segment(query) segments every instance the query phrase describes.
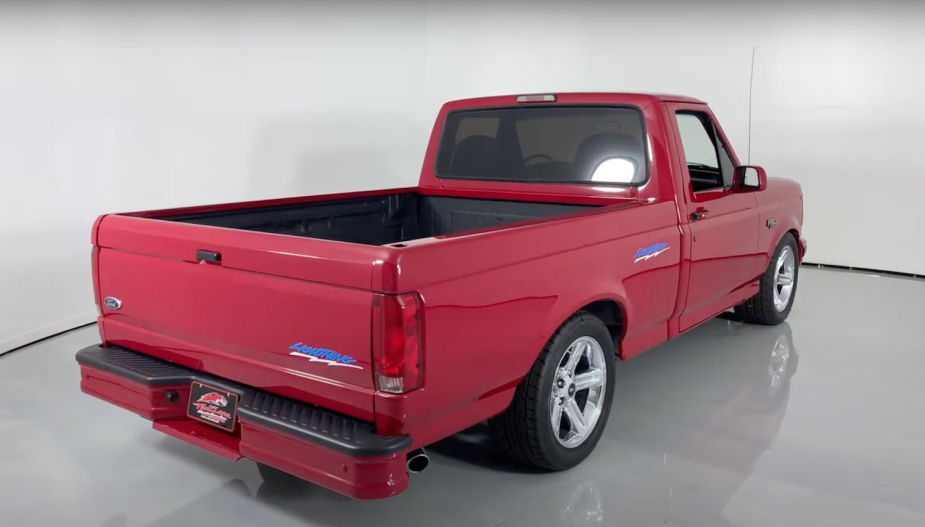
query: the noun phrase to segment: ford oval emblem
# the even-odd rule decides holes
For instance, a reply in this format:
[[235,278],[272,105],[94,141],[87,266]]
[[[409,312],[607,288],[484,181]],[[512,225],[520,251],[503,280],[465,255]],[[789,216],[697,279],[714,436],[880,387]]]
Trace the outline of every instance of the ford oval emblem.
[[103,302],[106,307],[113,310],[119,310],[121,307],[121,301],[114,297],[106,297]]

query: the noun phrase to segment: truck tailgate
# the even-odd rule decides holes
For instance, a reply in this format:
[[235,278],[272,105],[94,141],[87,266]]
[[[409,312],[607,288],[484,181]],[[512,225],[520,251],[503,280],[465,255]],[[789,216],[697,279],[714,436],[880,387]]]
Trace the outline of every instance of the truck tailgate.
[[[107,216],[100,222],[96,236],[96,266],[98,294],[102,301],[101,332],[107,342],[164,359],[199,371],[367,420],[373,420],[373,375],[371,370],[372,282],[380,248],[123,216]],[[200,261],[196,255],[200,251],[220,255],[218,262]]]

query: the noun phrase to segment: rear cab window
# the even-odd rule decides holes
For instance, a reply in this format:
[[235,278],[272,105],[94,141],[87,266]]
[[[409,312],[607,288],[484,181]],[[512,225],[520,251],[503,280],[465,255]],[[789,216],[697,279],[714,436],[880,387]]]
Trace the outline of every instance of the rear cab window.
[[640,186],[648,180],[648,165],[643,115],[639,109],[627,107],[606,107],[533,106],[527,107],[463,110],[448,114],[438,147],[435,171],[438,178],[522,182]]

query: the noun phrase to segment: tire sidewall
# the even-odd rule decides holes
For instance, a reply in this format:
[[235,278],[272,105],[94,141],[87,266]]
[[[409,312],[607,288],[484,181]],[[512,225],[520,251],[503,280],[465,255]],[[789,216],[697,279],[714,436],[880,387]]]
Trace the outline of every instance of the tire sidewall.
[[[588,314],[584,314],[572,324],[565,327],[551,342],[549,357],[545,364],[541,377],[540,402],[539,414],[541,421],[539,428],[542,439],[553,465],[567,468],[578,464],[592,452],[606,427],[613,401],[615,381],[614,367],[616,354],[613,339],[605,325],[598,318]],[[604,353],[607,369],[605,382],[606,390],[600,416],[590,436],[580,446],[568,449],[559,442],[552,428],[549,404],[558,366],[571,343],[583,336],[591,337],[598,341]]]

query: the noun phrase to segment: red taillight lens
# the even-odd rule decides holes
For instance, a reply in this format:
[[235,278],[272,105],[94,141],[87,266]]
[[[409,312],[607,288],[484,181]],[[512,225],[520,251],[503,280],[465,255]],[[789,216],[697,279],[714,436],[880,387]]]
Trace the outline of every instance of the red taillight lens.
[[421,304],[417,294],[412,293],[401,295],[376,295],[373,307],[373,353],[376,384],[380,391],[395,393],[405,393],[420,387],[422,380]]

